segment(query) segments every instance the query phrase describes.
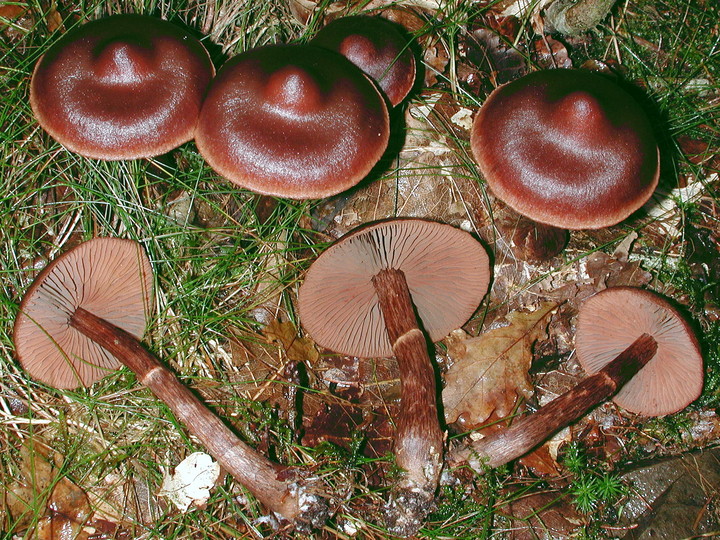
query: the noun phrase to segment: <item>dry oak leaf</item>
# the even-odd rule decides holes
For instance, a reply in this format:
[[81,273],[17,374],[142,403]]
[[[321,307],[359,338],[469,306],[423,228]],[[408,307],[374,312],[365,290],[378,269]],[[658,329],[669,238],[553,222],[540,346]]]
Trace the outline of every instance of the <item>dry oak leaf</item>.
[[447,424],[458,422],[466,431],[478,427],[494,414],[498,418],[503,418],[510,414],[514,408],[518,397],[527,399],[532,396],[533,389],[528,373],[533,358],[532,347],[534,342],[546,337],[547,316],[559,306],[555,302],[546,302],[533,312],[511,312],[507,317],[508,325],[490,330],[475,338],[469,338],[462,330],[453,332],[447,339],[448,353],[453,362],[445,377],[445,388],[442,396]]
[[282,322],[274,318],[262,331],[269,343],[277,342],[283,349],[288,360],[295,362],[307,362],[311,365],[315,364],[319,358],[319,353],[311,339],[303,337],[299,337],[298,332],[294,324],[289,321]]

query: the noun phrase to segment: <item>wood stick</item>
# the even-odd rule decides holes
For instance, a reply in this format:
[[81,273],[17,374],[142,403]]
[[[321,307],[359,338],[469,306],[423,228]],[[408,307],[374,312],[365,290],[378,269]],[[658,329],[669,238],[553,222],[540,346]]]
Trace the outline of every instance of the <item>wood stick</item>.
[[267,508],[283,517],[302,530],[322,525],[328,516],[327,504],[324,498],[308,491],[302,479],[295,475],[296,470],[272,462],[242,441],[153,355],[145,349],[137,339],[120,328],[82,308],[77,308],[70,321],[71,326],[99,344],[135,373],[141,383],[148,387],[201,442],[226,471],[244,486]]
[[590,409],[612,396],[652,359],[657,350],[657,342],[651,335],[643,334],[604,368],[595,374],[585,379],[574,388],[555,399],[532,414],[524,417],[515,422],[507,429],[493,433],[487,437],[473,443],[470,449],[464,449],[454,454],[453,462],[459,458],[467,461],[475,469],[481,472],[484,467],[497,467],[524,455],[558,431],[579,418]]
[[419,326],[405,277],[401,270],[387,269],[379,272],[373,279],[389,337],[399,367],[401,386],[401,400],[394,441],[396,463],[404,472],[399,483],[394,488],[387,508],[386,521],[392,533],[409,537],[417,531],[432,507],[443,463],[444,434],[440,427],[436,397],[435,374],[428,350],[427,338]]

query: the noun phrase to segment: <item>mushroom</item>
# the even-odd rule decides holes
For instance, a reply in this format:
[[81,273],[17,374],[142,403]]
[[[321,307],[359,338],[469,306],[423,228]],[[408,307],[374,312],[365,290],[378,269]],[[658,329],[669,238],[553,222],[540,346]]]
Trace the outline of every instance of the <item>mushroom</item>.
[[30,102],[35,116],[42,127],[56,140],[72,151],[87,157],[108,160],[133,159],[160,155],[192,139],[204,95],[214,73],[214,68],[203,45],[188,32],[169,22],[143,15],[126,14],[112,16],[84,24],[66,33],[37,62],[30,84]]
[[396,357],[401,381],[401,400],[394,439],[396,465],[404,471],[392,491],[386,509],[386,519],[389,529],[395,534],[406,536],[416,533],[432,506],[443,462],[444,435],[440,426],[436,401],[435,374],[428,350],[426,335],[435,342],[467,321],[485,296],[490,279],[489,259],[485,249],[468,233],[445,224],[416,219],[395,219],[374,224],[353,231],[328,248],[311,266],[299,290],[298,303],[300,321],[305,329],[319,345],[343,354],[361,357]]
[[96,238],[77,246],[49,264],[34,281],[22,301],[14,327],[13,339],[19,361],[32,376],[52,386],[67,388],[91,384],[116,368],[119,362],[131,369],[142,383],[149,388],[202,443],[227,471],[269,509],[302,530],[322,525],[329,513],[326,500],[321,496],[312,478],[305,478],[295,469],[273,463],[243,442],[138,341],[144,332],[152,301],[152,269],[148,259],[136,241],[110,238]]
[[384,18],[358,15],[336,19],[321,29],[311,41],[312,44],[339,52],[347,58],[379,84],[392,106],[398,105],[408,94],[414,85],[416,70],[415,59],[408,41],[403,35],[396,24]]
[[507,429],[492,434],[455,453],[455,459],[467,460],[471,466],[479,471],[485,466],[496,467],[520,457],[603,401],[611,397],[618,405],[631,412],[648,416],[660,416],[674,413],[684,408],[701,394],[703,382],[703,361],[700,346],[691,328],[678,311],[665,300],[654,293],[633,287],[616,287],[606,289],[585,301],[581,307],[577,323],[576,350],[579,362],[590,375],[574,388],[542,407],[538,411],[515,422]]
[[494,194],[518,212],[540,223],[567,229],[597,229],[621,222],[646,202],[656,187],[659,179],[659,151],[649,120],[640,106],[630,94],[604,76],[584,70],[554,69],[534,72],[495,89],[483,105],[474,120],[471,135],[471,149],[483,175]]
[[367,175],[385,151],[389,137],[389,115],[382,96],[371,81],[355,66],[338,53],[309,45],[273,45],[253,49],[231,59],[221,68],[209,91],[201,111],[196,136],[198,150],[215,171],[236,184],[263,194],[298,199],[323,198],[349,189]]

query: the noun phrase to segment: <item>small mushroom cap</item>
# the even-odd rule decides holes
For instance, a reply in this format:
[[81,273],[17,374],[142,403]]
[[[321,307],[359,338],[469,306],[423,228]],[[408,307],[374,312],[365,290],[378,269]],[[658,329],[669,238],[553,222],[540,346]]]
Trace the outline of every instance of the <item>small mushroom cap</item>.
[[396,24],[380,17],[362,16],[352,16],[336,19],[321,29],[313,39],[312,44],[341,53],[379,84],[393,106],[397,105],[408,95],[414,84],[416,72],[415,59],[406,39],[399,30]]
[[212,85],[202,109],[196,135],[196,143],[200,152],[215,171],[236,184],[263,194],[298,199],[323,198],[349,189],[367,175],[385,151],[389,137],[389,116],[383,98],[370,80],[354,65],[337,53],[308,45],[273,45],[250,50],[229,60],[221,69]]
[[362,357],[387,357],[393,354],[372,279],[381,269],[400,269],[405,275],[414,305],[428,335],[432,341],[440,340],[453,330],[464,324],[477,308],[487,291],[491,276],[488,255],[483,246],[468,233],[449,225],[417,219],[394,219],[363,227],[343,237],[325,251],[311,266],[299,291],[298,304],[300,319],[304,328],[319,345],[343,354]]
[[612,287],[604,290],[586,300],[581,307],[577,324],[576,349],[579,362],[589,375],[598,372],[645,332],[657,341],[658,347],[656,355],[612,398],[618,405],[631,412],[649,416],[660,416],[676,412],[684,408],[698,397],[702,391],[704,369],[700,346],[690,326],[675,308],[658,295],[641,289],[630,287]]
[[160,155],[192,139],[203,98],[214,72],[208,53],[199,41],[186,31],[169,22],[147,16],[127,14],[113,16],[90,22],[68,32],[43,55],[36,65],[30,85],[30,103],[40,125],[56,140],[72,151],[87,157],[108,160],[132,159]]
[[471,136],[472,153],[494,194],[520,213],[538,222],[567,229],[601,228],[620,222],[644,204],[656,188],[659,177],[659,152],[652,128],[646,115],[630,94],[602,75],[583,70],[556,69],[535,72],[497,88],[484,103],[474,121]]
[[148,315],[151,309],[153,280],[150,262],[139,244],[130,240],[111,238],[97,238],[79,245],[53,261],[36,278],[23,299],[14,326],[13,339],[18,359],[31,376],[53,387],[66,389],[89,385],[105,376],[119,366],[118,360],[100,346],[69,325],[70,319],[77,308],[81,307],[141,339],[145,331]]

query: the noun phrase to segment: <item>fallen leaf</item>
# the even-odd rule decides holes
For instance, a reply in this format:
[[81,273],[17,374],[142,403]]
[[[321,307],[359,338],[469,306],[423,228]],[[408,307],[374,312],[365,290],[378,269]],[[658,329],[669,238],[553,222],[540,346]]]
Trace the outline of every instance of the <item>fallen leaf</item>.
[[542,38],[535,41],[533,45],[535,54],[536,61],[541,68],[548,69],[568,69],[573,67],[572,62],[567,49],[563,43],[548,36],[543,36]]
[[88,498],[84,491],[64,476],[58,481],[53,490],[47,506],[47,514],[39,521],[36,534],[37,540],[77,540],[84,526],[92,514]]
[[29,525],[34,519],[43,514],[41,510],[46,507],[55,473],[52,465],[47,457],[47,448],[33,439],[23,444],[20,449],[18,463],[19,468],[13,482],[8,485],[6,499],[10,515],[16,524],[19,531]]
[[315,364],[319,357],[319,353],[311,339],[304,337],[299,337],[298,332],[294,324],[289,321],[282,322],[274,318],[263,330],[263,333],[269,341],[278,343],[283,349],[285,354],[290,361],[295,362],[307,362],[311,365]]
[[0,27],[6,26],[10,24],[13,20],[20,17],[25,14],[28,8],[27,4],[21,3],[14,3],[10,4],[4,4],[0,5]]
[[46,12],[45,17],[48,30],[49,33],[55,32],[55,31],[63,26],[63,18],[57,10],[55,4],[51,4],[50,9]]
[[209,455],[202,452],[196,452],[191,454],[176,466],[173,474],[165,474],[159,495],[166,497],[182,512],[187,512],[190,507],[203,507],[210,495],[210,489],[215,485],[220,473],[220,466]]
[[528,68],[527,63],[521,51],[509,44],[508,40],[504,39],[501,33],[504,29],[500,27],[497,31],[484,25],[470,30],[462,43],[464,55],[469,64],[479,72],[474,90],[481,95],[488,95],[495,87],[518,78],[527,72]]
[[546,317],[559,306],[555,303],[545,303],[533,312],[513,312],[507,315],[508,325],[485,332],[476,338],[469,338],[461,331],[456,331],[447,339],[448,355],[454,362],[445,376],[446,385],[442,394],[447,424],[459,422],[465,430],[479,426],[494,414],[498,418],[503,418],[510,414],[519,398],[529,398],[534,392],[528,373],[533,357],[532,350],[533,342],[546,336]]
[[557,461],[556,454],[555,456],[547,445],[543,444],[531,452],[519,458],[519,463],[532,471],[535,476],[557,476],[560,471]]
[[626,259],[616,258],[603,252],[596,252],[588,256],[587,261],[587,272],[589,276],[593,281],[597,290],[601,290],[606,287],[627,286],[634,286],[638,287],[649,283],[652,277],[650,273],[642,269],[639,261],[629,261]]
[[550,540],[557,540],[572,537],[577,531],[578,525],[581,521],[580,516],[570,503],[562,496],[551,492],[540,492],[514,498],[510,495],[511,502],[501,509],[507,513],[512,522],[512,526],[510,538],[514,540],[537,540],[541,539]]
[[75,540],[92,513],[88,499],[84,491],[66,477],[56,478],[57,472],[53,465],[50,449],[44,444],[34,439],[22,445],[19,455],[19,470],[14,480],[8,487],[6,497],[7,505],[16,530],[21,530],[31,525],[37,519],[37,524],[34,538],[41,540]]

